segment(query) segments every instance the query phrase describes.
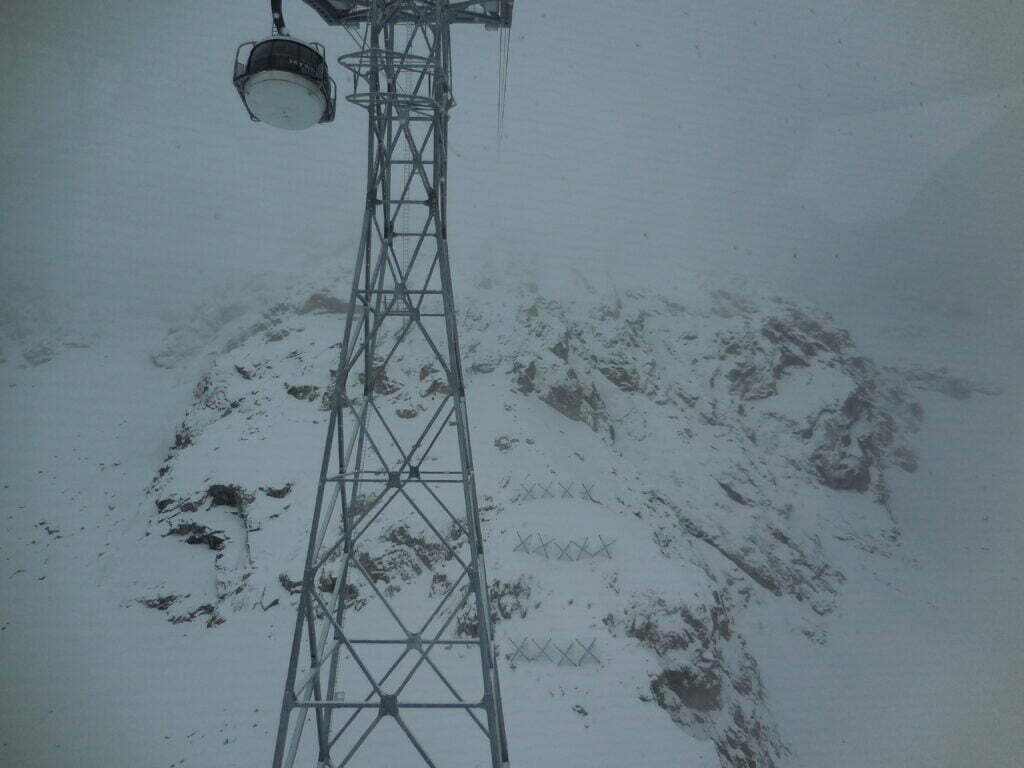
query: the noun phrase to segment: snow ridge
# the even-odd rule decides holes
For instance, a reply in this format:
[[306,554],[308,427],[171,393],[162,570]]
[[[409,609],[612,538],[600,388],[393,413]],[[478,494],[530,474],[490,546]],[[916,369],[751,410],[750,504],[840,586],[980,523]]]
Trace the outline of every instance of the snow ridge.
[[[850,336],[825,315],[777,298],[701,285],[604,295],[592,290],[570,301],[542,296],[533,285],[485,281],[468,296],[459,319],[500,651],[509,662],[513,637],[592,634],[601,643],[602,667],[572,685],[589,704],[550,712],[550,727],[585,716],[588,736],[613,743],[624,713],[636,707],[649,719],[660,708],[693,739],[646,764],[677,764],[680,753],[726,766],[775,766],[787,752],[754,659],[736,621],[751,602],[787,601],[802,642],[827,643],[829,616],[841,601],[845,576],[837,562],[899,556],[899,529],[888,508],[888,474],[917,468],[910,440],[924,416],[912,388],[978,389],[943,372],[886,370],[859,354]],[[152,523],[179,551],[207,552],[208,567],[161,586],[156,605],[176,623],[202,616],[213,627],[237,611],[293,610],[313,493],[345,303],[323,291],[293,296],[248,320],[233,315],[193,343],[177,331],[153,361],[171,365],[206,350],[209,363],[150,490],[158,511]],[[445,552],[404,523],[389,526],[367,554],[367,571],[391,591],[437,589],[445,580]],[[424,402],[443,396],[447,384],[425,360],[394,359],[376,391],[376,403],[402,419],[420,419]],[[616,557],[569,564],[524,557],[514,546],[518,529],[571,538],[602,533],[617,539]],[[536,686],[564,694],[566,669],[539,678],[510,661],[505,704],[511,731],[530,730],[515,700],[538,702]],[[523,496],[518,480],[530,476],[594,484],[598,502]],[[355,611],[364,609],[367,596],[356,588],[346,597]],[[522,749],[543,765],[543,742]],[[473,633],[473,616],[459,617],[460,632]]]

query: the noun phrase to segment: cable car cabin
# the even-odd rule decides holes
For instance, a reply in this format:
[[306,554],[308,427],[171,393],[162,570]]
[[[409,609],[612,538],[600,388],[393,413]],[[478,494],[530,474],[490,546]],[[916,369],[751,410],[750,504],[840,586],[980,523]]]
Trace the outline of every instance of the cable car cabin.
[[[304,43],[287,36],[275,36],[259,42],[243,43],[236,52],[233,82],[252,120],[288,130],[297,130],[332,121],[335,115],[336,91],[333,79],[329,76],[323,46],[317,43]],[[246,63],[241,62],[242,50],[251,45]]]

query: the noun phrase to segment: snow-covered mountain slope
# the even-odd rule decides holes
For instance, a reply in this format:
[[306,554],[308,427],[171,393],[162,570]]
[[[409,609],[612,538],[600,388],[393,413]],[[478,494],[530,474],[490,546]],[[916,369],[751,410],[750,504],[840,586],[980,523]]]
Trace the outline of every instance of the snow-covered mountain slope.
[[[602,293],[581,281],[577,299],[547,298],[532,282],[482,280],[461,304],[460,327],[492,587],[495,591],[507,718],[518,762],[586,766],[597,752],[614,764],[640,759],[643,765],[788,765],[792,750],[773,713],[773,697],[742,629],[760,609],[784,616],[795,644],[828,644],[833,613],[843,602],[846,573],[886,558],[906,562],[889,505],[891,478],[918,468],[912,443],[923,416],[914,388],[966,397],[979,387],[939,371],[883,369],[867,359],[829,317],[785,300],[700,284],[684,288]],[[145,550],[154,567],[133,577],[134,599],[172,622],[231,634],[237,624],[285,635],[293,615],[345,303],[330,291],[307,289],[280,296],[259,313],[228,304],[198,312],[150,355],[154,367],[195,375],[190,404],[168,436],[172,448],[155,470],[143,503]],[[383,525],[374,554],[380,581],[412,595],[443,574],[444,560],[404,527]],[[424,360],[395,360],[375,397],[378,405],[413,423],[441,396],[445,382]],[[515,648],[526,638],[566,645],[593,640],[599,664],[559,665],[515,657]],[[524,552],[520,541],[613,541],[611,556],[571,559]],[[285,663],[283,636],[276,639],[281,655],[261,657],[260,674],[275,682]]]
[[[1000,619],[1013,584],[1012,485],[1000,480],[1014,460],[1004,446],[1016,423],[994,389],[920,366],[882,367],[862,358],[850,337],[819,313],[791,302],[713,283],[605,293],[577,274],[568,301],[517,277],[483,280],[459,290],[472,429],[486,528],[489,572],[500,594],[498,624],[506,709],[517,762],[566,765],[642,760],[646,764],[818,766],[829,753],[851,768],[899,754],[911,737],[894,728],[881,738],[869,695],[900,703],[887,717],[909,727],[903,712],[944,712],[961,698],[937,687],[959,669],[967,680],[987,680],[988,665],[971,663],[967,642],[1012,665],[1012,616]],[[197,309],[156,344],[150,327],[127,328],[116,338],[85,338],[12,311],[4,326],[4,451],[3,646],[13,658],[46,658],[47,664],[4,666],[4,682],[19,704],[7,710],[4,751],[18,765],[62,765],[69,755],[83,763],[237,765],[266,760],[273,733],[325,420],[323,405],[344,319],[336,287],[224,290],[224,301]],[[411,536],[384,527],[374,555],[393,570],[390,586],[412,596],[445,565]],[[378,401],[408,415],[437,394],[438,378],[410,358],[399,362]],[[525,639],[528,657],[548,640],[563,647],[592,640],[601,665],[575,666],[514,656]],[[956,749],[999,763],[1006,726],[989,723],[987,753],[962,736]],[[611,558],[558,559],[556,544],[611,542]],[[529,536],[551,542],[548,559],[517,546]],[[955,656],[919,657],[915,639]],[[982,633],[939,618],[969,614]],[[983,570],[992,574],[985,595],[970,592]],[[942,739],[933,739],[921,755],[945,755]],[[983,528],[970,523],[976,507],[985,511]],[[969,443],[972,459],[950,462]]]

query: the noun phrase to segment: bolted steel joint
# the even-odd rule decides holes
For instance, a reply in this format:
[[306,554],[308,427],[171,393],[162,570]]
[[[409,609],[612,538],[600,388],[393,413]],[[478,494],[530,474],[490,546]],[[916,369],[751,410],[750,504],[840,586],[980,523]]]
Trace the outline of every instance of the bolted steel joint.
[[399,706],[397,698],[397,694],[381,694],[379,709],[379,716],[383,717],[389,715],[394,717],[398,717],[398,712]]

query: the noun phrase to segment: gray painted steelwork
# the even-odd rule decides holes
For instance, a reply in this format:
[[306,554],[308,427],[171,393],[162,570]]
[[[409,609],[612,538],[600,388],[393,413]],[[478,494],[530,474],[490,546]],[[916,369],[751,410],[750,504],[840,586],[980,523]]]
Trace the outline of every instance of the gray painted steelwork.
[[[380,764],[364,745],[381,723],[390,719],[407,736],[417,763],[431,766],[510,765],[492,631],[491,613],[449,263],[446,200],[449,110],[453,105],[449,24],[467,22],[508,27],[513,3],[404,0],[347,3],[307,0],[331,24],[361,24],[360,50],[339,59],[355,86],[347,99],[369,111],[367,182],[363,222],[314,509],[273,764],[285,768],[310,758],[318,768]],[[437,562],[421,558],[434,576],[430,594],[411,598],[416,584],[391,585],[373,559],[383,537],[413,530]],[[389,372],[403,361],[421,367],[423,384],[400,419],[389,413],[377,396],[390,390]],[[370,602],[395,629],[389,637],[379,621],[369,622]],[[436,728],[421,728],[414,719],[428,711],[440,716]],[[444,738],[443,762],[427,742]],[[468,723],[465,738],[457,729]]]
[[402,0],[395,2],[379,2],[375,0],[302,0],[311,7],[330,25],[354,25],[370,21],[379,7],[388,15],[389,23],[416,23],[422,16],[422,9],[443,8],[443,13],[448,23],[473,23],[485,25],[488,29],[507,28],[511,23],[514,0],[417,0],[413,3]]

